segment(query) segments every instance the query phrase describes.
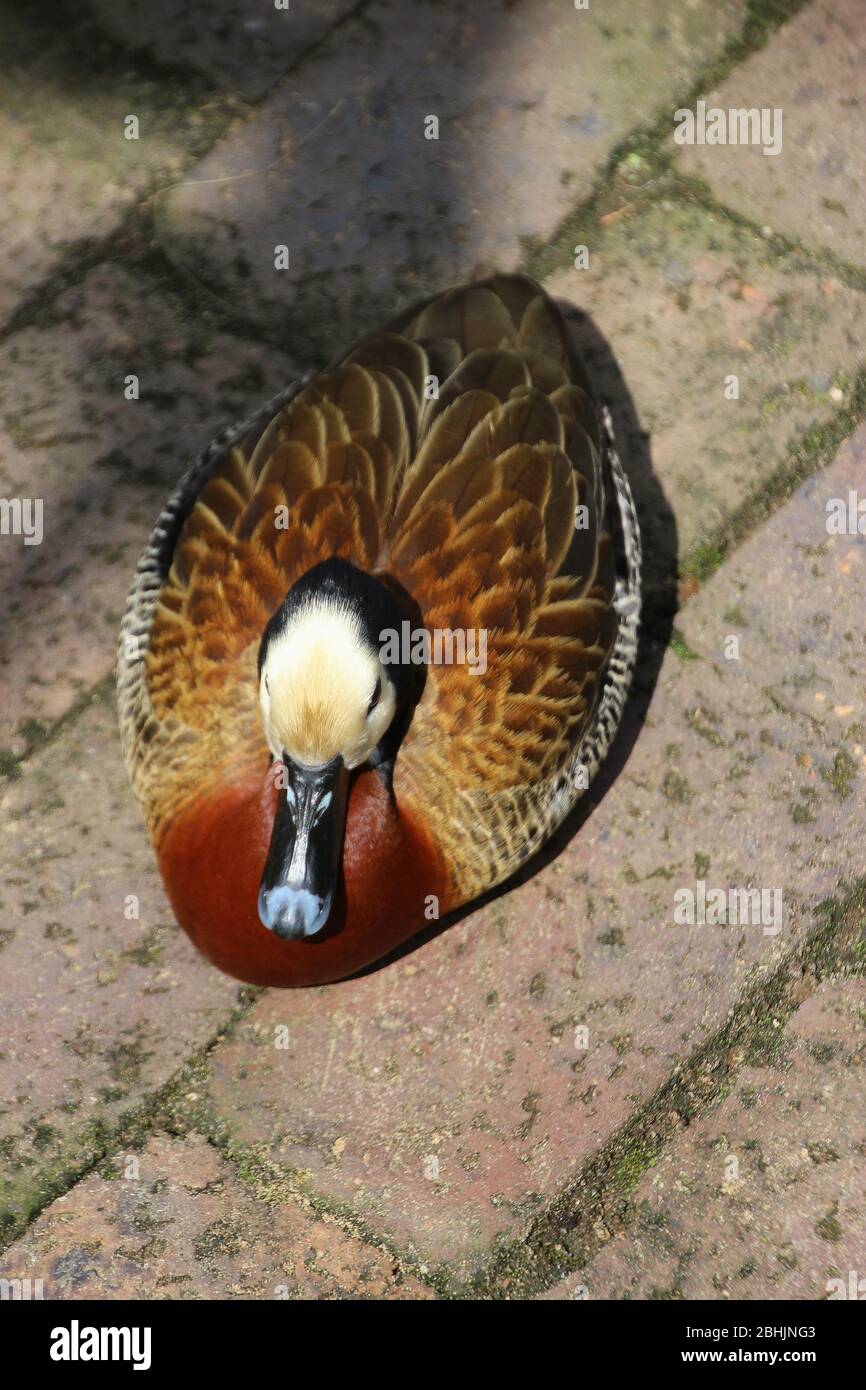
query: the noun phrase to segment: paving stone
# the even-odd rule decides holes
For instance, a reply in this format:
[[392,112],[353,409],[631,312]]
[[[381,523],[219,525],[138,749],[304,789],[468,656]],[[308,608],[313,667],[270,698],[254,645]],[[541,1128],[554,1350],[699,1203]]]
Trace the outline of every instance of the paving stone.
[[108,32],[134,50],[143,49],[165,63],[184,63],[205,73],[213,83],[255,101],[341,18],[356,7],[355,0],[291,0],[278,9],[272,0],[223,0],[217,7],[209,0],[128,0],[121,8],[111,0],[91,0],[91,6]]
[[782,109],[782,150],[777,155],[764,155],[760,145],[695,145],[678,147],[683,171],[705,179],[719,199],[743,214],[811,247],[826,247],[847,261],[866,267],[862,229],[866,212],[866,133],[862,96],[866,79],[866,33],[863,0],[814,0],[772,37],[767,46],[736,68],[718,89],[705,95],[708,108]]
[[604,1248],[589,1268],[560,1282],[544,1297],[604,1299],[840,1299],[864,1297],[866,1226],[866,981],[826,981],[799,1009],[767,1055],[751,1058],[738,1075],[730,1094],[677,1140],[631,1193],[634,1222]]
[[[147,192],[174,184],[188,165],[207,150],[241,104],[188,73],[155,71],[105,45],[79,9],[72,22],[68,10],[35,6],[4,6],[0,15],[0,50],[3,54],[3,91],[0,106],[0,237],[5,251],[0,264],[0,325],[57,264],[68,246],[84,238],[102,238],[114,229],[129,206]],[[139,119],[139,139],[124,138],[125,118],[132,114]]]
[[45,1300],[110,1299],[426,1299],[433,1295],[413,1277],[404,1275],[386,1254],[349,1236],[331,1218],[320,1219],[289,1199],[280,1203],[259,1201],[242,1186],[230,1165],[200,1135],[181,1140],[159,1134],[150,1138],[142,1152],[122,1154],[51,1204],[0,1260],[0,1278],[40,1281]]
[[[688,603],[676,621],[690,648],[720,658],[731,638],[737,639],[739,656],[728,664],[745,679],[758,677],[776,699],[822,726],[826,740],[839,746],[839,785],[849,782],[857,768],[866,769],[866,702],[863,616],[866,611],[866,426],[843,445],[831,466],[807,479],[790,501],[739,549],[735,564],[722,567],[709,586]],[[847,534],[828,533],[828,522],[835,527],[837,515],[849,529]],[[771,607],[766,601],[765,590],[774,595]]]
[[[297,374],[297,367],[278,351],[212,331],[190,318],[174,300],[119,266],[106,264],[60,295],[51,316],[0,344],[0,497],[42,500],[42,543],[30,545],[20,533],[0,536],[0,769],[41,738],[44,723],[67,713],[81,693],[113,669],[120,618],[133,571],[164,501],[195,455],[228,421],[242,417]],[[125,400],[125,380],[130,373],[139,376],[139,400]]]
[[[744,8],[740,0],[696,0],[686,8],[658,0],[638,6],[619,0],[581,10],[557,0],[487,5],[482,16],[470,0],[422,0],[409,11],[396,0],[379,0],[336,31],[198,166],[193,180],[174,190],[161,209],[160,229],[165,245],[215,291],[284,327],[288,319],[295,342],[328,357],[344,342],[375,326],[401,302],[467,276],[481,263],[509,270],[523,258],[527,241],[549,238],[565,214],[588,193],[616,143],[672,100],[741,28]],[[288,247],[290,267],[275,270],[275,247]],[[439,119],[438,139],[424,136],[432,117]]]
[[0,801],[0,961],[3,981],[3,1041],[0,1053],[0,1193],[0,1236],[50,1193],[53,1180],[98,1156],[112,1125],[168,1080],[193,1051],[211,1039],[241,996],[237,984],[207,968],[171,919],[121,757],[114,708],[102,701],[90,707],[58,742],[36,755]]
[[[599,389],[612,402],[634,462],[653,468],[674,511],[681,555],[704,540],[783,464],[789,444],[808,426],[829,420],[849,396],[851,379],[865,354],[864,295],[837,282],[808,272],[794,256],[771,256],[766,241],[695,205],[662,200],[605,226],[590,249],[588,270],[565,269],[550,276],[546,289],[588,316],[576,330]],[[726,377],[738,377],[739,399],[726,399]],[[630,414],[633,408],[650,443],[638,437]]]
[[[717,1029],[740,994],[775,966],[813,924],[812,910],[859,861],[866,814],[861,796],[842,800],[832,787],[833,751],[809,722],[780,714],[760,689],[708,660],[686,662],[669,655],[648,717],[623,771],[575,837],[531,877],[398,960],[363,977],[327,988],[265,996],[235,1034],[212,1054],[211,1106],[236,1143],[287,1167],[431,1267],[441,1264],[458,1280],[477,1268],[504,1237],[519,1237],[540,1207],[599,1150],[693,1048]],[[766,917],[747,924],[676,924],[677,893],[689,891],[696,902],[700,886],[765,890]],[[812,819],[802,825],[794,809],[808,784]],[[288,1028],[289,1049],[275,1047],[281,1024]]]

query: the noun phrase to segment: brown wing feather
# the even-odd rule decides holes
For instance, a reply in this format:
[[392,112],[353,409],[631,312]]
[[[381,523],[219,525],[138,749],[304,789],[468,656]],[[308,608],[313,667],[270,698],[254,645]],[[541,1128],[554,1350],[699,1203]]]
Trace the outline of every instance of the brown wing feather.
[[[424,695],[397,761],[397,788],[425,812],[447,852],[459,901],[499,880],[525,857],[550,784],[573,757],[593,711],[616,632],[613,602],[615,580],[608,537],[601,531],[604,508],[598,411],[581,367],[574,371],[562,316],[532,282],[516,277],[497,277],[485,286],[459,290],[405,324],[407,336],[452,332],[465,360],[440,394],[440,405],[423,415],[418,457],[407,473],[387,545],[391,571],[411,590],[429,627],[487,630],[487,670],[473,675],[467,666],[432,666]],[[494,296],[499,302],[486,331],[480,325]]]

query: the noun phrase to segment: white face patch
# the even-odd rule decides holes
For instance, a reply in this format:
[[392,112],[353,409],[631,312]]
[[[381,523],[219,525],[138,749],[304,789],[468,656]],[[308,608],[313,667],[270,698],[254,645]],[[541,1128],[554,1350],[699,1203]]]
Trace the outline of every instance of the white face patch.
[[[297,612],[282,633],[272,639],[267,647],[260,682],[260,699],[265,735],[274,758],[281,758],[285,752],[294,762],[309,767],[323,766],[339,754],[349,769],[365,762],[391,724],[396,704],[394,688],[376,652],[371,649],[352,610],[329,599],[312,599]],[[370,709],[377,687],[381,693]]]

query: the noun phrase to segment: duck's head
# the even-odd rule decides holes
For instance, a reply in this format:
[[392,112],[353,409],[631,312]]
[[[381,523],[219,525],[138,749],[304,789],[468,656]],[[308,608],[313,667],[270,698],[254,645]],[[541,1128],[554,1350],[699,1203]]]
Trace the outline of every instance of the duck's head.
[[275,766],[277,805],[271,841],[259,892],[258,911],[263,924],[285,940],[316,935],[328,919],[339,877],[351,772],[367,763],[380,768],[389,786],[399,740],[408,725],[418,694],[418,670],[380,660],[384,631],[399,630],[404,613],[396,594],[385,583],[336,557],[312,568],[293,587],[265,629],[259,651],[259,689],[264,732]]

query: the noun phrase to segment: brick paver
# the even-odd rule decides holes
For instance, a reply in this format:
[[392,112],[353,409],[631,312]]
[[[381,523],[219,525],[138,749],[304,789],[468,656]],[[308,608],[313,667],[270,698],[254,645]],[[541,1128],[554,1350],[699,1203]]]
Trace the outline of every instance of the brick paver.
[[[600,390],[622,410],[624,393],[629,393],[641,427],[650,435],[650,459],[676,516],[680,552],[684,554],[726,521],[784,463],[787,445],[807,426],[828,421],[850,397],[850,382],[866,350],[865,296],[787,256],[772,256],[763,239],[697,206],[665,200],[627,215],[600,230],[589,249],[589,269],[557,271],[545,287],[590,317],[590,326],[579,335]],[[737,399],[725,394],[730,376],[736,376]],[[631,449],[648,448],[630,431]]]
[[777,155],[764,155],[760,145],[697,145],[680,147],[682,171],[705,179],[719,199],[740,213],[810,247],[824,247],[860,267],[866,267],[866,247],[862,233],[866,204],[866,153],[862,109],[866,70],[866,6],[862,0],[814,0],[772,38],[765,48],[736,69],[717,90],[706,94],[707,108],[781,109],[782,113],[782,149]]
[[[3,56],[3,84],[0,114],[0,238],[5,252],[0,260],[0,325],[60,262],[69,247],[83,239],[100,238],[113,231],[128,208],[145,192],[175,184],[185,167],[210,146],[241,104],[226,93],[215,93],[192,73],[152,71],[122,51],[108,50],[79,12],[80,29],[40,6],[4,6],[0,14],[0,50]],[[139,139],[125,138],[127,116],[139,119]]]
[[184,935],[173,925],[121,759],[114,711],[109,702],[89,708],[56,746],[48,746],[29,763],[26,776],[12,783],[0,803],[0,967],[4,985],[3,1044],[0,1060],[0,1148],[2,1152],[0,1235],[19,1223],[64,1173],[72,1174],[100,1154],[113,1126],[166,1082],[194,1049],[210,1041],[240,996],[238,984],[202,966]]
[[606,1246],[591,1266],[558,1283],[545,1297],[604,1299],[862,1299],[866,1246],[866,980],[827,981],[804,1003],[764,1055],[750,1058],[737,1076],[730,1095],[714,1107],[651,1168],[631,1194],[634,1223]]
[[[838,747],[843,772],[850,755],[862,769],[866,764],[866,663],[863,616],[866,611],[866,504],[858,517],[857,502],[866,503],[866,428],[862,428],[841,448],[831,468],[810,477],[782,510],[740,547],[734,564],[722,567],[709,589],[688,604],[676,621],[691,648],[721,658],[731,636],[738,642],[739,657],[727,663],[732,673],[764,683],[772,697],[821,727],[826,741]],[[848,528],[842,535],[835,532],[836,517]],[[772,608],[765,602],[765,590],[773,595]]]
[[[162,235],[211,287],[279,325],[289,324],[297,348],[330,356],[338,345],[380,324],[384,315],[409,298],[459,280],[483,263],[509,270],[522,259],[528,241],[548,238],[564,215],[585,195],[617,142],[691,82],[741,28],[744,5],[697,0],[686,9],[663,0],[637,5],[618,0],[580,10],[559,0],[478,8],[468,0],[420,0],[408,14],[401,0],[378,0],[326,42],[197,167],[194,178],[166,199]],[[275,271],[275,246],[288,247],[290,268]],[[427,117],[439,119],[438,139],[425,138]]]
[[388,1255],[345,1234],[332,1219],[321,1219],[293,1202],[266,1203],[256,1199],[239,1182],[233,1170],[200,1135],[179,1141],[160,1134],[150,1139],[142,1152],[120,1154],[107,1171],[92,1175],[52,1204],[0,1260],[0,1278],[40,1281],[43,1299],[196,1299],[427,1298],[433,1295],[413,1277],[404,1273]]
[[168,64],[184,63],[205,73],[215,84],[252,101],[259,99],[275,81],[344,16],[356,8],[357,0],[291,0],[278,8],[273,0],[223,0],[216,6],[209,0],[128,0],[120,7],[112,0],[91,0],[91,6],[106,30],[136,52],[142,49]]

